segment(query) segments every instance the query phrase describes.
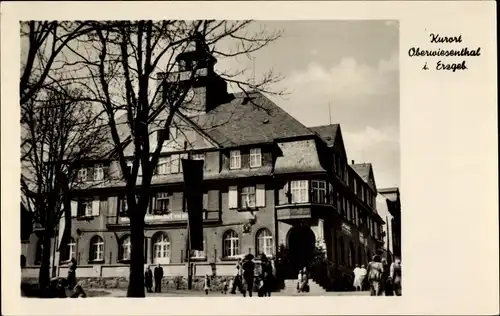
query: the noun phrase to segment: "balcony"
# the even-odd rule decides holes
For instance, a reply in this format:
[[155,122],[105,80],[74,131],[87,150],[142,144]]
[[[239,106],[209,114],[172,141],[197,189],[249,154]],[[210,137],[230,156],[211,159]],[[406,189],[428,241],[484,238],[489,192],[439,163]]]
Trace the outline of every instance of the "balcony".
[[[188,212],[172,212],[172,213],[161,215],[153,215],[147,214],[145,217],[145,226],[163,225],[167,224],[178,225],[182,225],[187,224],[188,216]],[[107,226],[126,226],[130,225],[130,218],[121,216],[107,216]],[[221,219],[221,215],[219,211],[208,211],[204,210],[203,216],[204,222],[219,222]]]

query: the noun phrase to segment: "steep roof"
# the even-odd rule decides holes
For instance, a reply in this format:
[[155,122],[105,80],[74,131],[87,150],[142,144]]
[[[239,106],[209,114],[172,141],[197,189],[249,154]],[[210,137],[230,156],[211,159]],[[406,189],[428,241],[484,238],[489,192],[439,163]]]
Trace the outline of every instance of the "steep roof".
[[350,166],[362,179],[365,182],[374,190],[376,190],[375,180],[374,179],[372,165],[371,163],[359,163],[357,164],[351,164]]
[[271,142],[277,139],[291,138],[301,136],[314,135],[314,133],[297,120],[274,103],[260,92],[251,92],[247,94],[243,92],[234,94],[232,101],[222,104],[205,114],[193,119],[193,122],[203,130],[215,141],[223,147],[227,147],[243,145],[255,143],[262,143]]
[[334,145],[335,140],[337,133],[339,129],[339,124],[329,124],[331,125],[326,125],[311,127],[308,128],[315,133],[330,147]]

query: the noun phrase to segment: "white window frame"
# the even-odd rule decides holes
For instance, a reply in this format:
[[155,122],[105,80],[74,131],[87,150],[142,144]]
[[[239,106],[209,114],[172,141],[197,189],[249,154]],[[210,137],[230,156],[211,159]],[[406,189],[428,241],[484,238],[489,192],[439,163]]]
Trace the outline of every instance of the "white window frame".
[[170,173],[170,157],[162,157],[160,158],[159,158],[156,170],[158,175],[165,175]]
[[83,209],[83,213],[79,215],[82,217],[92,216],[93,215],[92,208],[93,201],[91,200],[86,199],[80,201],[81,206],[79,206]]
[[127,235],[122,241],[120,245],[121,251],[121,256],[120,260],[125,261],[130,260],[131,252],[131,239],[130,235]]
[[257,246],[258,254],[264,254],[268,257],[271,257],[273,252],[273,238],[272,234],[270,230],[266,228],[262,229],[260,229],[257,233]]
[[171,253],[171,243],[169,238],[166,234],[162,233],[162,234],[157,235],[153,242],[153,262],[156,264],[160,263],[161,264],[166,264],[170,263]]
[[223,243],[223,254],[225,258],[234,258],[238,256],[239,256],[239,237],[238,235],[235,231],[231,230],[224,233],[223,238],[224,238]]
[[94,166],[94,181],[102,181],[104,178],[104,169],[103,165],[99,164]]
[[295,180],[290,182],[290,190],[293,204],[298,203],[308,203],[309,201],[308,180]]
[[230,169],[240,169],[241,167],[241,154],[240,150],[233,150],[231,151],[230,152]]
[[254,148],[250,149],[250,156],[249,160],[250,168],[254,168],[261,167],[262,165],[262,155],[261,148]]
[[162,201],[168,201],[167,203],[166,214],[170,213],[172,211],[171,208],[171,194],[168,192],[160,192],[155,195],[155,204],[153,208],[153,213],[154,215],[155,211],[163,211],[159,206]]
[[91,256],[90,261],[103,261],[104,259],[104,240],[101,236],[97,236],[97,238],[93,237],[92,241],[94,241],[94,238],[95,238],[96,241],[91,243]]
[[72,258],[76,257],[76,243],[74,239],[74,238],[71,237],[69,241],[66,245],[65,248],[65,252],[64,254],[68,256],[67,258],[63,258],[62,262],[69,262]]
[[[312,191],[311,202],[321,204],[325,204],[327,203],[326,198],[327,200],[327,185],[326,181],[320,180],[312,180],[311,183]],[[323,193],[323,201],[321,201],[321,193]]]
[[254,186],[245,186],[247,187],[242,187],[239,193],[240,193],[240,207],[245,208],[255,208],[256,206],[256,187]]
[[78,180],[81,182],[86,182],[88,179],[88,173],[87,168],[80,168],[78,171]]

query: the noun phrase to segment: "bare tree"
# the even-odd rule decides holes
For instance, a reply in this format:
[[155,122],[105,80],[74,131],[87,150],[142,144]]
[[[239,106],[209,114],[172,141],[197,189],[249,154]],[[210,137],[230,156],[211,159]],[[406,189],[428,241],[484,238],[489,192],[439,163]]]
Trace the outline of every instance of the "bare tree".
[[[73,55],[73,62],[66,62],[66,69],[74,67],[73,77],[69,80],[86,92],[85,100],[99,104],[107,116],[107,122],[114,147],[114,158],[118,160],[127,187],[126,199],[129,212],[131,236],[131,252],[130,275],[127,297],[144,297],[143,277],[145,216],[150,199],[151,180],[158,162],[163,144],[168,137],[168,132],[160,133],[155,143],[151,143],[152,124],[161,124],[157,127],[166,132],[175,122],[174,117],[193,110],[185,100],[188,93],[188,86],[182,83],[197,81],[198,71],[205,67],[210,58],[234,58],[238,56],[247,56],[280,38],[280,32],[269,32],[264,29],[253,32],[247,31],[252,21],[110,21],[106,22],[88,22],[94,30],[84,38],[78,40],[80,47],[67,47]],[[245,92],[251,89],[272,94],[278,94],[282,92],[272,90],[271,85],[281,79],[271,71],[258,80],[248,80],[240,79],[245,70],[235,70],[218,74],[221,78]],[[176,72],[177,77],[168,76],[178,69],[177,57],[181,54],[189,51],[194,42],[197,51],[202,50],[205,54],[194,64],[185,67],[183,73]],[[127,168],[128,158],[125,151],[126,147],[133,148],[132,168]],[[158,123],[156,120],[160,113],[169,113]],[[117,117],[121,113],[125,118],[124,122],[117,122]],[[139,168],[141,168],[140,185],[137,189]],[[124,128],[128,129],[126,133],[122,132]]]
[[96,116],[91,104],[85,104],[79,101],[81,93],[75,90],[65,90],[63,94],[55,91],[46,91],[41,89],[36,100],[32,98],[21,107],[22,112],[21,129],[21,191],[25,205],[31,213],[33,221],[41,225],[43,229],[41,236],[42,249],[39,276],[39,286],[42,290],[46,288],[50,277],[49,269],[52,245],[51,240],[64,212],[70,209],[67,202],[69,190],[77,188],[81,185],[77,178],[77,171],[81,161],[97,159],[100,153],[96,149],[104,143],[105,135],[102,123]]

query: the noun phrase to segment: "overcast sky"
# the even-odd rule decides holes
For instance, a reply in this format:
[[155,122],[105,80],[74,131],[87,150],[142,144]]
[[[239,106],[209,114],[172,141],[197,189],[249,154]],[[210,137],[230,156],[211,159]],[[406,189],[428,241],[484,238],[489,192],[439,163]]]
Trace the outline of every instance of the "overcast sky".
[[[260,21],[253,27],[259,28],[264,26],[270,30],[280,29],[285,33],[278,41],[254,54],[256,77],[272,67],[286,78],[280,84],[279,88],[284,87],[288,90],[289,94],[282,98],[272,98],[278,105],[307,126],[312,126],[329,124],[327,104],[331,104],[331,123],[340,123],[345,143],[348,159],[358,162],[369,162],[373,164],[376,183],[378,188],[400,186],[399,105],[399,25],[395,21]],[[220,60],[219,67],[233,67],[235,61]],[[239,63],[253,64],[249,61],[239,60]]]

